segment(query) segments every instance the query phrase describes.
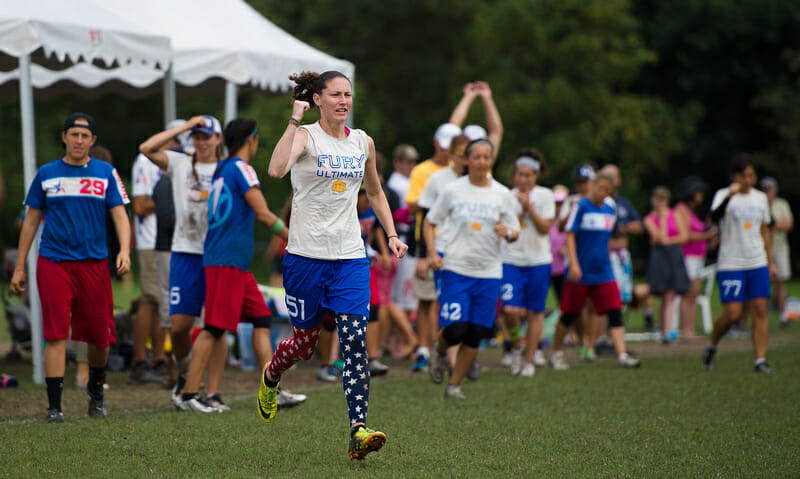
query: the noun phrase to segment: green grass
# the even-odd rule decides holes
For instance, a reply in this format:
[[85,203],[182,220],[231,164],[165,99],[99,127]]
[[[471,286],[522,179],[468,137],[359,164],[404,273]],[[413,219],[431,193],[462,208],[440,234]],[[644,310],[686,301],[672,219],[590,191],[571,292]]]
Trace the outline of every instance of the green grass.
[[800,346],[796,343],[772,348],[770,358],[779,371],[772,375],[753,374],[751,352],[720,353],[713,373],[702,372],[698,357],[648,358],[641,370],[619,370],[609,361],[577,366],[563,373],[541,368],[534,378],[509,377],[503,370],[486,372],[478,382],[464,384],[465,401],[443,400],[441,388],[424,377],[372,381],[369,424],[386,432],[389,439],[384,449],[358,464],[347,459],[347,419],[345,401],[339,385],[308,389],[309,401],[298,408],[280,411],[274,423],[264,425],[256,415],[254,396],[231,401],[233,412],[217,415],[178,413],[167,408],[132,412],[114,411],[105,422],[70,415],[65,424],[45,424],[42,419],[4,423],[0,429],[0,452],[4,465],[1,473],[17,477],[35,477],[54,474],[75,477],[129,476],[272,477],[676,477],[796,477],[800,460],[800,384],[795,373],[800,367]]

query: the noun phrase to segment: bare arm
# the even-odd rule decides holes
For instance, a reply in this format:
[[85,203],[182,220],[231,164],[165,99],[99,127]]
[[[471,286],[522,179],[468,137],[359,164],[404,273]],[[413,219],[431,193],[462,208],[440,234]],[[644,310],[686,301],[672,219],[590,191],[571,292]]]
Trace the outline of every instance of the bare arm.
[[477,82],[478,93],[482,100],[485,112],[488,132],[488,138],[494,147],[494,152],[495,160],[500,149],[504,133],[504,129],[501,116],[493,99],[491,90],[487,82]]
[[43,215],[43,210],[29,207],[23,223],[18,244],[18,254],[14,272],[11,280],[10,289],[12,294],[19,294],[25,290],[26,276],[25,267],[25,263]]
[[135,215],[139,217],[142,217],[155,212],[155,203],[153,199],[149,197],[144,195],[134,196],[132,199],[132,208]]
[[371,137],[367,137],[369,148],[369,155],[365,168],[365,175],[364,180],[368,200],[389,239],[389,247],[397,258],[401,258],[406,252],[409,247],[399,240],[395,227],[393,218],[378,175],[376,167],[376,152],[374,143]]
[[154,135],[149,138],[139,146],[139,151],[163,170],[166,170],[169,162],[168,156],[164,150],[164,146],[174,139],[179,134],[192,129],[195,126],[205,124],[205,116],[195,116],[182,125],[174,128],[163,131]]
[[647,216],[644,220],[645,228],[650,236],[652,244],[665,244],[665,239],[658,225],[653,222],[651,217]]
[[[259,188],[254,186],[252,187],[245,193],[244,198],[255,214],[256,219],[270,229],[277,223],[279,219],[269,208],[263,194]],[[285,240],[288,240],[288,228],[284,225],[280,232],[276,234]]]
[[[305,149],[308,139],[306,131],[298,131],[298,125],[290,121],[274,149],[270,161],[268,169],[268,174],[272,177],[277,178],[281,178],[289,172],[299,157]],[[309,103],[305,101],[294,100],[292,118],[298,121],[301,121],[305,112],[310,109]]]
[[678,235],[669,241],[673,244],[684,244],[688,241],[689,237],[689,227],[687,218],[683,215],[679,214],[675,214],[676,225],[678,230]]
[[432,253],[429,259],[429,264],[432,269],[437,270],[443,266],[443,259],[436,253],[435,244],[435,231],[434,227],[426,217],[423,221],[422,230],[423,234],[423,238],[427,247],[427,250]]
[[451,114],[448,122],[460,127],[461,127],[465,121],[472,103],[478,95],[478,92],[475,87],[475,83],[467,83],[464,87],[464,93],[461,99]]
[[130,225],[128,216],[124,205],[118,205],[109,210],[119,239],[120,251],[117,256],[115,264],[119,275],[125,274],[130,268],[131,263],[130,258]]
[[565,243],[567,250],[569,261],[568,279],[575,282],[579,281],[582,276],[582,270],[581,270],[577,254],[577,250],[575,240],[575,233],[570,231],[571,232],[567,232]]
[[768,262],[768,267],[771,278],[776,278],[778,274],[777,268],[773,260],[772,253],[772,234],[769,225],[762,223],[760,229],[760,231],[764,245],[764,247]]

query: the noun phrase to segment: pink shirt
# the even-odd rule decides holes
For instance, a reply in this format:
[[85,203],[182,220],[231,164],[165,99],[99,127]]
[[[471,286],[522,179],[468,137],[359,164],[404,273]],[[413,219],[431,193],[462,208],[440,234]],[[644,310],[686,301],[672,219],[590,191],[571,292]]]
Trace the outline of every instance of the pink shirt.
[[[705,257],[707,252],[707,245],[706,241],[695,241],[691,242],[688,242],[682,245],[682,248],[685,256],[692,256]],[[678,203],[675,208],[685,209],[688,213],[690,221],[689,228],[691,233],[701,233],[706,230],[706,226],[704,222],[700,220],[690,208],[683,203]]]
[[[672,238],[678,236],[679,233],[674,211],[672,208],[668,212],[666,219],[667,224],[666,227],[667,238]],[[659,218],[653,211],[646,216],[646,219],[650,219],[657,227],[661,227],[660,223]]]
[[552,257],[551,268],[551,275],[554,276],[563,275],[566,270],[566,263],[565,258],[559,251],[565,244],[567,233],[565,232],[559,231],[557,221],[554,221],[551,226],[549,233]]

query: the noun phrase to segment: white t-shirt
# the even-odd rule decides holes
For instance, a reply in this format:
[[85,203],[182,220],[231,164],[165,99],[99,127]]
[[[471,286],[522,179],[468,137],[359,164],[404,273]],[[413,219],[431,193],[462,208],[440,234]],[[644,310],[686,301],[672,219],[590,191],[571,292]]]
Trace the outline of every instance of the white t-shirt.
[[327,260],[362,258],[366,255],[356,208],[358,192],[363,179],[365,165],[369,155],[368,137],[363,130],[351,129],[347,139],[337,139],[330,136],[316,123],[300,127],[308,133],[308,141],[305,149],[291,170],[291,181],[293,189],[292,212],[287,249],[289,253],[311,258]]
[[[132,192],[132,197],[143,196],[151,198],[155,185],[163,174],[160,168],[152,162],[143,154],[139,154],[134,163],[132,170],[132,179],[133,183]],[[134,216],[134,225],[136,244],[136,250],[151,250],[155,249],[156,236],[156,217],[155,213],[151,213],[144,216]]]
[[406,205],[405,198],[410,185],[410,179],[406,176],[400,174],[394,171],[390,176],[387,182],[387,186],[391,189],[398,195],[400,202],[400,208]]
[[[747,194],[738,193],[732,196],[729,201],[719,226],[720,240],[718,259],[718,267],[719,271],[749,270],[767,266],[768,262],[761,232],[761,225],[770,223],[770,211],[767,197],[764,193],[752,187]],[[717,191],[713,199],[711,209],[715,210],[723,201],[730,191],[727,187]]]
[[[552,255],[550,247],[549,230],[542,234],[537,230],[530,215],[525,213],[520,220],[520,235],[517,241],[506,244],[503,253],[503,262],[522,267],[527,267],[552,263]],[[536,185],[529,193],[529,201],[536,213],[544,220],[553,219],[555,215],[555,204],[552,191],[548,188]],[[515,214],[519,215],[523,213],[522,205],[515,199]],[[510,191],[516,197],[517,189]]]
[[490,180],[489,186],[479,187],[471,184],[468,177],[464,176],[446,186],[429,212],[427,217],[432,224],[437,225],[445,221],[450,222],[451,236],[445,247],[444,269],[466,276],[478,278],[502,278],[501,244],[507,240],[498,237],[495,231],[495,223],[499,221],[508,228],[519,231],[518,217],[514,212],[515,199],[506,187],[494,180]]
[[[431,209],[445,187],[460,178],[455,172],[452,167],[447,167],[432,174],[429,179],[424,188],[418,202],[418,206],[425,209]],[[443,252],[449,237],[450,231],[446,217],[436,228],[435,247],[438,252]]]
[[167,150],[166,153],[169,160],[166,172],[172,181],[175,210],[175,227],[171,251],[184,253],[203,254],[204,250],[204,242],[208,226],[208,200],[213,176],[218,163],[205,163],[197,162],[194,168],[198,177],[195,179],[192,166],[192,156]]

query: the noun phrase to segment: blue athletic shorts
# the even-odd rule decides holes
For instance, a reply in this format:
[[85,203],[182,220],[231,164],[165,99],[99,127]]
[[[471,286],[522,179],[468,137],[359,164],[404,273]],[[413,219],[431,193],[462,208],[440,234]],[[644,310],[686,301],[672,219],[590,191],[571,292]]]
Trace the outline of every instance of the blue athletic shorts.
[[453,323],[465,322],[492,329],[495,320],[497,301],[500,294],[501,279],[491,278],[475,278],[466,276],[447,270],[441,270],[441,284],[439,324],[440,329],[446,327]]
[[283,260],[283,280],[286,293],[285,300],[292,325],[301,329],[313,328],[320,324],[325,309],[335,313],[353,314],[369,317],[370,279],[369,261],[366,257],[362,258],[341,260],[320,260],[287,253]]
[[762,298],[768,298],[771,296],[769,272],[768,267],[762,267],[750,270],[726,271],[719,271],[717,274],[717,280],[720,293],[720,299],[721,303],[745,302],[753,299]]
[[532,312],[544,312],[546,299],[549,289],[550,277],[550,265],[546,264],[534,266],[522,267],[511,264],[503,264],[503,277],[501,291],[501,298],[504,306],[520,307]]
[[169,314],[183,314],[193,316],[200,316],[205,300],[205,277],[203,267],[203,256],[199,254],[172,252],[170,260],[169,299],[170,303]]
[[[438,300],[441,294],[441,274],[443,270],[439,269],[433,271],[433,275],[436,292],[437,300]],[[440,252],[436,253],[442,258],[444,258],[444,254]]]

